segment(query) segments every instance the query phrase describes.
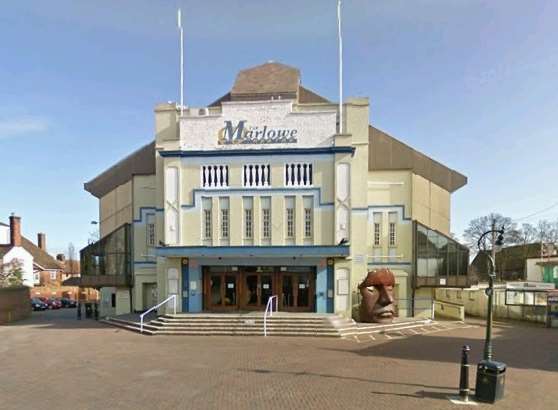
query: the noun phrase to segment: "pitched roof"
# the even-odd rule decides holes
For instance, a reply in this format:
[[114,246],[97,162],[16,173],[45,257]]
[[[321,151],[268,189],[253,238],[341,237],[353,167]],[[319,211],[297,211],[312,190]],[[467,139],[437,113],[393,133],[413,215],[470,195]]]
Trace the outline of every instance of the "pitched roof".
[[238,74],[230,94],[233,100],[271,99],[271,97],[291,98],[296,98],[300,82],[300,71],[296,68],[275,62],[269,62],[264,64],[242,70]]
[[421,176],[450,192],[453,192],[467,184],[467,177],[454,170],[451,169],[416,150],[400,141],[394,137],[372,126],[369,126],[369,164],[368,168],[370,171],[379,170],[395,170],[410,169],[416,174]]
[[155,140],[137,150],[123,159],[88,182],[84,183],[84,188],[93,195],[98,198],[102,197],[116,187],[130,180],[133,175],[150,175],[155,174]]
[[12,248],[12,246],[8,244],[9,245],[0,245],[0,258],[3,258],[6,253]]
[[53,257],[45,251],[40,248],[32,242],[26,238],[22,236],[22,247],[26,250],[33,256],[34,260],[33,259],[34,264],[38,265],[43,268],[46,269],[60,270],[63,269],[63,265],[61,264]]

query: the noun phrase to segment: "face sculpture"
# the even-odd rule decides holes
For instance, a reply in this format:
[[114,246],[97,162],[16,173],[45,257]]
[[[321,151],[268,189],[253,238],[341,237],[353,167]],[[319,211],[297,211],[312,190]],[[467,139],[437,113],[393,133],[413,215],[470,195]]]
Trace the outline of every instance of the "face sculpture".
[[367,276],[359,286],[362,297],[360,308],[360,322],[392,323],[395,311],[393,292],[395,281],[393,273],[387,267],[369,272]]

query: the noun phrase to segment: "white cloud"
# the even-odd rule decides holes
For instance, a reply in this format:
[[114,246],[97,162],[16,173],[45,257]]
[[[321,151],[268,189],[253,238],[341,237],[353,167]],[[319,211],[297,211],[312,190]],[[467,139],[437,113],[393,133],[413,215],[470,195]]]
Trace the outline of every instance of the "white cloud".
[[8,118],[0,118],[0,139],[22,136],[44,132],[49,128],[48,123],[44,118],[28,116],[22,116],[24,117]]

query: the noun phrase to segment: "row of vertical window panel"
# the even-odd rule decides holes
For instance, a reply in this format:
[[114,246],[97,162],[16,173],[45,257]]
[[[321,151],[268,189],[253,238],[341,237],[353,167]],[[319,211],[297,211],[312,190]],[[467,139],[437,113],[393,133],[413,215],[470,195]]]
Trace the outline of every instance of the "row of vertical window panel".
[[243,187],[266,187],[271,185],[271,168],[269,164],[249,164],[243,166]]
[[[397,228],[398,212],[388,212],[388,246],[397,246]],[[381,246],[382,230],[382,224],[383,214],[380,212],[373,212],[373,246]]]
[[201,186],[205,188],[220,188],[229,186],[229,172],[228,165],[204,165],[201,169]]
[[[254,227],[253,214],[253,197],[243,197],[243,235],[244,239],[253,239]],[[271,217],[271,197],[260,197],[262,223],[261,227],[262,231],[262,239],[267,240],[271,239],[271,226],[272,222]],[[295,205],[295,197],[285,197],[285,207],[286,237],[291,239],[296,236]],[[219,198],[220,214],[220,235],[221,239],[228,239],[230,234],[230,219],[229,198]],[[203,226],[203,239],[212,239],[212,198],[202,198]],[[312,238],[313,228],[313,197],[303,197],[304,215],[304,238]]]
[[301,186],[313,186],[313,167],[311,163],[289,163],[285,165],[285,185],[294,187]]
[[[285,186],[294,187],[307,187],[313,185],[313,165],[310,163],[289,163],[285,165],[284,179]],[[271,168],[269,164],[247,164],[243,166],[242,183],[244,187],[266,187],[271,185]],[[201,168],[201,186],[204,188],[221,188],[229,186],[229,165],[203,165]]]

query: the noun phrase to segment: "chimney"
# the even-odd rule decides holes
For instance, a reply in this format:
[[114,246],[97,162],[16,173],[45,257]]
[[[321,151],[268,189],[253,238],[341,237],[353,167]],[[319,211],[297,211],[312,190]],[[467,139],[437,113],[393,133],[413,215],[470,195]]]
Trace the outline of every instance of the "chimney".
[[38,233],[37,236],[37,244],[40,249],[46,252],[46,234],[42,233]]
[[65,255],[62,253],[56,255],[56,259],[60,262],[64,262],[65,260]]
[[21,218],[12,213],[10,217],[10,242],[11,246],[21,246]]

